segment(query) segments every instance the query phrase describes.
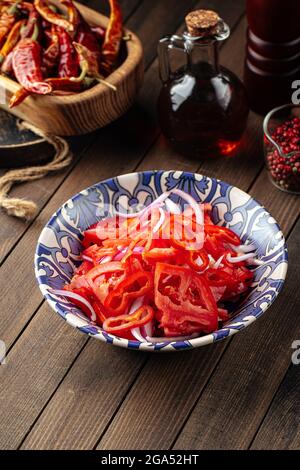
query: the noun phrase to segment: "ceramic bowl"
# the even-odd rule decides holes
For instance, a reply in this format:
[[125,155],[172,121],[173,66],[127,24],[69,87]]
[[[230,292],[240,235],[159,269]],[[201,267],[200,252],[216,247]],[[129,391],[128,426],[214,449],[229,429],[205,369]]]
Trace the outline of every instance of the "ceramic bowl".
[[[148,171],[119,176],[98,183],[78,193],[59,208],[43,229],[38,241],[35,257],[35,273],[42,293],[51,307],[68,323],[82,332],[107,343],[127,348],[148,351],[177,351],[202,346],[225,339],[249,326],[267,310],[277,297],[284,283],[287,269],[287,250],[284,238],[279,226],[274,219],[262,205],[245,192],[225,182],[202,175],[179,171]],[[107,207],[123,208],[135,206],[139,203],[147,205],[163,192],[174,188],[178,188],[192,195],[196,200],[211,203],[214,223],[228,227],[238,234],[244,243],[250,243],[256,245],[256,254],[261,264],[254,268],[254,279],[248,295],[235,307],[232,318],[219,329],[212,333],[188,340],[171,342],[167,341],[157,344],[126,340],[107,333],[88,319],[82,312],[63,297],[51,294],[52,289],[60,289],[71,279],[74,269],[80,262],[82,232],[95,222],[108,215]],[[173,195],[173,200],[179,203],[178,196]]]

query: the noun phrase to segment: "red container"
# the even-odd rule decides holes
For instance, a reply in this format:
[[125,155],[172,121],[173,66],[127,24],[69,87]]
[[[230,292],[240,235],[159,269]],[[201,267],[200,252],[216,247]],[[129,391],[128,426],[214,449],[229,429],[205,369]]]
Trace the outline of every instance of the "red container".
[[250,105],[253,110],[264,114],[274,107],[291,101],[293,80],[299,79],[300,71],[300,0],[247,0],[247,12],[248,24],[246,58],[244,79],[250,100]]

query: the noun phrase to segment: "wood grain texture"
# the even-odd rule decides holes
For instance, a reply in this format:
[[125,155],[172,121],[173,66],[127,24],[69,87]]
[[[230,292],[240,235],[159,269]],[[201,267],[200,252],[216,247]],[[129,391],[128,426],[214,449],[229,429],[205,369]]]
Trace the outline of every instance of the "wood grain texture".
[[[280,386],[252,444],[250,449],[270,449],[299,450],[300,446],[300,404],[299,400],[300,388],[300,383],[299,364],[291,364],[289,369]],[[300,269],[299,249],[300,241],[300,221],[299,219],[289,239],[289,257],[291,261],[289,286],[290,300],[295,306],[295,312],[299,313],[300,307],[300,298],[299,293],[298,280]],[[299,361],[300,327],[292,332],[292,341],[287,351],[291,359],[292,353],[295,353],[295,359]],[[296,340],[297,344],[291,345]]]
[[[28,430],[32,421],[38,412],[59,382],[63,377],[81,348],[87,340],[87,336],[78,334],[75,329],[70,329],[58,316],[54,315],[44,306],[41,311],[41,317],[35,317],[30,328],[25,331],[18,342],[18,346],[7,357],[6,364],[0,367],[0,406],[1,410],[0,431],[0,449],[14,449]],[[36,346],[44,343],[48,345],[43,348]],[[13,314],[17,317],[17,309]],[[39,321],[42,316],[45,321]]]
[[[175,449],[245,449],[250,445],[255,433],[267,410],[275,393],[287,370],[290,362],[292,341],[300,335],[300,319],[299,315],[300,295],[296,279],[299,272],[299,250],[296,241],[300,235],[291,239],[289,268],[285,287],[273,306],[268,311],[265,315],[244,332],[234,337],[220,362],[203,394],[200,398],[188,421],[175,444]],[[272,215],[281,223],[288,217],[289,209],[285,202],[285,196],[290,197],[285,193],[273,208]],[[289,224],[285,224],[285,230],[289,231],[297,217],[297,211],[294,210],[294,221]],[[263,178],[259,184],[265,186],[265,182]],[[251,193],[256,196],[253,186]]]
[[62,386],[58,388],[55,401],[45,408],[45,418],[50,413],[51,419],[47,428],[38,426],[40,421],[22,445],[21,449],[84,449],[93,448],[97,441],[98,437],[106,428],[116,408],[126,395],[130,386],[134,381],[147,356],[146,354],[133,351],[122,350],[118,348],[109,348],[104,344],[97,341],[90,341],[80,356],[80,361],[76,361],[72,369],[72,373],[67,376]]
[[[85,134],[108,124],[116,119],[126,112],[133,103],[143,80],[143,52],[141,42],[135,34],[124,28],[124,33],[132,38],[123,45],[125,51],[123,61],[107,78],[108,82],[116,87],[116,91],[100,83],[83,92],[65,96],[56,96],[52,95],[46,96],[33,95],[25,99],[23,103],[11,109],[7,107],[12,95],[20,88],[20,84],[0,74],[0,86],[6,91],[6,103],[0,103],[0,107],[15,114],[19,118],[27,120],[45,132],[65,136]],[[82,5],[76,4],[85,19],[91,24],[107,27],[108,19],[96,11]],[[52,0],[54,4],[60,2]]]

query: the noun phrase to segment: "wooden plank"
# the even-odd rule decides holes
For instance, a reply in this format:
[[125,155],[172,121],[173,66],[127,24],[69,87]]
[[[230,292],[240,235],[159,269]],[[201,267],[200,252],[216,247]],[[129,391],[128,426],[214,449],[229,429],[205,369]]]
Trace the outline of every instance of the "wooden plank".
[[[35,317],[18,342],[18,346],[12,350],[8,357],[5,365],[0,367],[1,386],[0,399],[1,412],[0,429],[0,449],[15,449],[20,443],[30,428],[36,417],[54,391],[81,349],[87,341],[87,336],[79,333],[64,322],[44,305],[40,311],[40,315]],[[91,343],[92,356],[87,357],[83,355],[83,361],[80,366],[76,368],[76,375],[77,381],[73,384],[69,381],[64,397],[67,405],[72,407],[72,416],[76,423],[76,435],[72,437],[79,442],[84,441],[85,428],[77,420],[78,414],[77,401],[87,388],[95,391],[90,397],[85,411],[86,417],[94,415],[94,407],[97,402],[102,403],[101,420],[96,422],[98,427],[104,426],[110,415],[116,401],[120,401],[145,358],[143,354],[136,355],[134,351],[124,351],[118,348],[109,348],[98,340]],[[57,419],[52,437],[54,441],[63,442],[64,436],[64,408],[59,408]],[[91,379],[101,385],[102,393],[97,395],[97,387],[90,382]]]
[[[175,449],[244,449],[249,446],[290,363],[292,341],[300,335],[300,318],[298,313],[300,302],[300,294],[296,280],[299,266],[299,222],[297,230],[293,232],[289,246],[291,261],[286,285],[276,302],[264,316],[246,331],[234,337],[213,375],[208,385],[193,411],[188,421],[176,442]],[[273,208],[272,215],[282,223],[287,219],[289,210],[285,201],[291,196],[281,193],[281,197]],[[259,183],[260,187],[258,193],[263,193],[262,186],[274,193],[265,194],[265,199],[277,196],[275,187],[266,187],[266,181],[263,177]],[[285,230],[289,231],[297,217],[297,211],[293,209],[294,219],[285,224]],[[252,194],[256,193],[253,187]]]
[[183,2],[178,2],[178,0],[165,0],[158,2],[154,2],[144,1],[139,8],[135,15],[128,21],[128,28],[135,32],[137,32],[144,46],[145,59],[146,63],[152,62],[156,55],[157,44],[160,38],[175,31],[182,22],[186,14],[193,8],[196,3],[196,0],[186,0]]
[[[79,445],[83,448],[89,448],[95,445],[103,430],[103,427],[99,428],[98,416],[102,416],[103,411],[102,408],[103,405],[101,401],[93,406],[95,422],[92,420],[91,416],[87,416],[84,410],[90,407],[90,401],[86,399],[90,396],[88,391],[84,394],[80,395],[77,402],[78,408],[78,413],[82,413],[81,417],[77,416],[77,422],[73,420],[73,413],[67,402],[63,406],[57,405],[65,395],[65,385],[69,379],[74,383],[73,368],[72,374],[65,379],[63,387],[59,389],[55,395],[55,400],[51,401],[52,406],[48,406],[37,424],[34,428],[34,432],[30,433],[23,445],[24,448],[52,448],[56,446],[60,448],[66,448],[75,447]],[[64,420],[64,424],[66,431],[63,438],[56,441],[56,437],[53,442],[51,436],[56,432],[52,428],[52,424],[58,421],[52,418],[57,409],[63,409],[65,414]],[[77,427],[79,418],[85,429],[85,438],[82,443],[78,441],[74,442],[74,432]],[[89,343],[83,355],[87,354],[87,357],[93,357],[93,344]],[[93,160],[88,163],[91,167],[91,171],[95,171],[95,166],[98,162]],[[99,383],[97,390],[97,396],[102,395],[102,388],[103,384]],[[82,177],[82,169],[78,169],[78,175],[76,179]],[[114,166],[110,166],[110,173],[115,173],[116,169]],[[108,160],[113,164],[114,159],[108,156]],[[125,150],[128,145],[124,145],[124,141],[120,139]],[[95,426],[98,427],[98,434],[95,434]],[[115,400],[115,409],[118,405],[119,401]],[[111,155],[117,150],[113,147]],[[43,433],[42,443],[39,438]],[[132,150],[130,145],[129,157]],[[109,146],[114,145],[110,141]],[[137,131],[135,135],[140,135]],[[43,428],[43,432],[38,430]],[[84,368],[81,364],[80,369]],[[127,155],[123,156],[125,160]],[[18,348],[18,342],[15,347]],[[75,386],[79,387],[80,383]],[[88,422],[84,421],[88,418]]]
[[[270,449],[299,450],[300,444],[300,420],[299,403],[300,385],[299,364],[291,364],[290,367],[279,388],[255,438],[253,443],[250,449]],[[300,221],[299,219],[289,239],[290,278],[289,287],[289,301],[294,305],[295,313],[299,312],[300,304],[300,298],[298,284],[298,280],[300,264],[299,248],[300,240]],[[299,361],[299,351],[295,350],[291,343],[286,353],[291,359],[292,353],[295,353],[295,359]],[[300,327],[292,332],[292,341],[300,341]],[[295,346],[299,349],[299,343]]]
[[[38,206],[38,212],[45,206],[51,197],[62,183],[68,174],[70,174],[74,165],[79,159],[84,152],[91,144],[99,134],[95,132],[91,134],[77,138],[69,139],[74,156],[74,161],[70,167],[59,173],[50,175],[42,179],[17,186],[11,191],[10,196],[15,197],[26,198],[30,197]],[[28,229],[32,222],[28,222],[9,216],[5,212],[0,212],[0,265],[14,246]],[[122,2],[122,9],[125,21],[140,3],[140,0],[126,0]],[[104,12],[108,15],[108,4],[107,0],[86,0],[84,3],[98,11]],[[0,175],[5,172],[1,169]],[[101,131],[97,132],[101,135]]]
[[1,386],[0,393],[1,418],[0,423],[0,449],[13,449],[27,431],[31,422],[59,382],[63,378],[75,357],[87,340],[86,336],[78,334],[76,330],[71,328],[56,315],[44,306],[40,312],[47,320],[42,322],[37,316],[31,324],[31,328],[26,330],[22,335],[18,343],[20,347],[7,356],[6,363],[0,367]]

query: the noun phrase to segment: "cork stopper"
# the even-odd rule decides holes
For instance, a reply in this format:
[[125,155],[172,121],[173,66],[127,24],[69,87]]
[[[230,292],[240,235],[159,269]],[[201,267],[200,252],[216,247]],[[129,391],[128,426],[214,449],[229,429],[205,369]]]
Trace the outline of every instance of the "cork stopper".
[[217,33],[219,24],[221,20],[217,13],[211,10],[206,10],[201,9],[190,12],[186,17],[185,20],[188,31],[191,36],[198,37],[202,37],[211,36]]

